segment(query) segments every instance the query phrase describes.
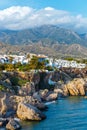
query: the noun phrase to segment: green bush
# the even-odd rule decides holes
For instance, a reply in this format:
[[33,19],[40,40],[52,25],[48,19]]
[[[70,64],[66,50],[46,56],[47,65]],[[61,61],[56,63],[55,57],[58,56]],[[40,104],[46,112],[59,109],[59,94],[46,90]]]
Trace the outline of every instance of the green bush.
[[0,85],[0,89],[1,91],[5,90],[5,87],[2,85]]
[[18,84],[20,86],[25,85],[23,84],[27,84],[25,83],[30,81],[28,81],[23,79],[19,79]]
[[12,85],[16,86],[17,85],[21,86],[25,84],[25,83],[29,81],[27,80],[16,77],[11,77],[11,80],[10,78]]
[[12,85],[15,85],[13,86],[18,85],[19,78],[17,77],[11,77],[10,82],[11,80]]

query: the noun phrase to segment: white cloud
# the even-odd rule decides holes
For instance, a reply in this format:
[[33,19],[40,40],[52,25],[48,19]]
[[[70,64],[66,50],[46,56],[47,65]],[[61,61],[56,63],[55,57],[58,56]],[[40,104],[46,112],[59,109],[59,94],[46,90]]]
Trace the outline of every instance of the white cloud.
[[17,6],[12,6],[12,7],[2,10],[0,10],[0,29],[10,29],[14,30],[25,29],[30,27],[39,26],[45,24],[51,24],[55,25],[55,24],[63,27],[67,27],[71,29],[74,29],[76,31],[80,31],[85,32],[87,29],[87,17],[83,17],[81,14],[75,15],[73,15],[69,12],[61,10],[58,10],[51,7],[47,7],[42,9],[39,9],[39,10],[24,6],[25,7]]
[[49,11],[48,10],[50,11],[51,9],[53,12],[54,8],[50,7],[46,7],[45,10]]

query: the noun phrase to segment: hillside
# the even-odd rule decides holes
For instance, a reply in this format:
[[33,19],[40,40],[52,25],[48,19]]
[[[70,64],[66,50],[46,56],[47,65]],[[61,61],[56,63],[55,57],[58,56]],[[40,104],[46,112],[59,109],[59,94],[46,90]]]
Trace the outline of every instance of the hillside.
[[29,28],[31,29],[17,31],[7,30],[0,30],[0,42],[1,40],[0,47],[0,54],[23,54],[30,53],[28,52],[39,54],[37,53],[44,54],[50,56],[60,57],[65,56],[85,57],[87,57],[87,38],[87,34],[77,34],[77,33],[67,29],[56,27],[58,26],[45,25],[44,26],[33,28]]
[[54,44],[51,46],[44,46],[40,43],[25,45],[12,45],[1,43],[0,44],[0,54],[18,54],[23,55],[30,52],[30,53],[43,54],[47,55],[51,57],[56,57],[58,58],[68,56],[78,57],[82,57],[86,58],[87,56],[87,48],[80,46],[82,45],[76,44],[69,44],[71,45],[65,44]]
[[81,35],[80,35],[75,32],[71,30],[66,29],[57,27],[58,26],[48,25],[44,25],[44,26],[33,28],[29,28],[31,29],[17,31],[5,30],[0,30],[0,41],[6,43],[8,43],[14,45],[19,44],[17,45],[24,44],[29,44],[33,43],[40,42],[44,45],[52,45],[56,43],[63,44],[61,43],[66,44],[72,44],[77,43],[82,45],[83,46],[87,46],[86,38]]

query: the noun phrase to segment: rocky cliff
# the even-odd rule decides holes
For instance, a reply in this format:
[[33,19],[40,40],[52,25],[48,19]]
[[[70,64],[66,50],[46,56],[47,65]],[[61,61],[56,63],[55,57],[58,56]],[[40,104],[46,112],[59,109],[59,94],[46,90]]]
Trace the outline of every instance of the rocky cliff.
[[[0,118],[0,127],[4,126],[11,129],[14,127],[14,123],[15,125],[15,129],[18,127],[16,126],[20,127],[20,125],[15,119],[16,116],[22,120],[41,120],[47,118],[41,110],[47,109],[47,106],[43,103],[55,100],[56,100],[59,98],[71,96],[84,96],[86,95],[87,85],[87,70],[85,69],[82,70],[78,69],[71,69],[67,68],[69,69],[62,69],[57,71],[49,72],[0,72]],[[10,119],[11,117],[11,121]]]

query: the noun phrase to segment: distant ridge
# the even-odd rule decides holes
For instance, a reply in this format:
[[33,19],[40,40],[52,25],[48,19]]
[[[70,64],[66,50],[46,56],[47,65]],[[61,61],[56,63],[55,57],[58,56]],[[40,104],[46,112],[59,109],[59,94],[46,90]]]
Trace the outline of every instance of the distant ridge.
[[83,57],[87,57],[87,34],[79,34],[73,31],[68,29],[60,28],[58,26],[48,25],[43,25],[43,26],[32,28],[25,30],[16,31],[6,30],[0,30],[0,42],[1,40],[0,47],[0,54],[7,54],[11,53],[16,54],[24,54],[29,52],[34,53],[47,54],[45,55],[58,57],[62,56],[65,56],[70,55],[68,56]]
[[63,44],[75,44],[73,43],[79,44],[83,46],[87,46],[87,40],[84,36],[80,35],[77,33],[73,31],[68,29],[60,28],[58,26],[54,25],[43,25],[43,26],[32,28],[24,30],[17,31],[5,30],[0,30],[0,41],[6,43],[7,45],[7,43],[15,45],[18,44],[16,45],[21,44],[28,44],[40,42],[44,45],[44,44],[46,45],[50,44],[51,45],[56,43]]

